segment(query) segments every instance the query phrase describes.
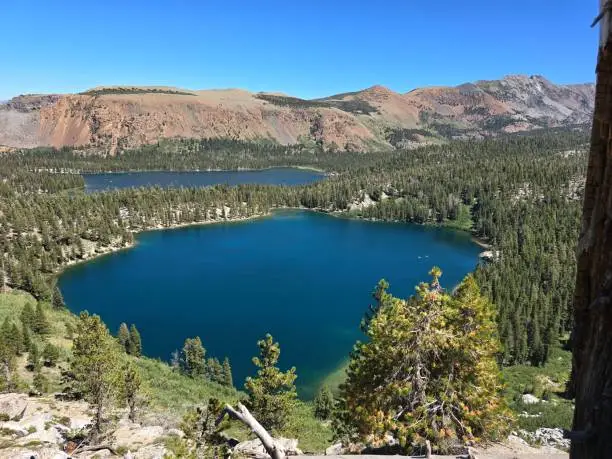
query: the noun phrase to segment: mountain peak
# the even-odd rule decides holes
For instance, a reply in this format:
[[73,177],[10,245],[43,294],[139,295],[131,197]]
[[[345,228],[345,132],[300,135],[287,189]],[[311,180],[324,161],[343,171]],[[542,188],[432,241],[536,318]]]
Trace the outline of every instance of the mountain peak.
[[498,80],[484,80],[451,87],[427,87],[400,94],[382,85],[375,85],[358,91],[339,94],[320,99],[306,100],[274,92],[253,93],[239,89],[195,90],[158,86],[101,86],[76,95],[22,96],[0,105],[0,145],[27,147],[48,145],[108,149],[115,145],[130,148],[172,137],[195,138],[233,138],[247,141],[268,138],[282,144],[295,144],[305,139],[320,142],[324,147],[334,145],[344,150],[367,150],[412,147],[424,143],[452,139],[480,138],[505,133],[589,123],[593,117],[594,85],[556,85],[540,75],[508,75]]
[[365,93],[376,94],[395,94],[395,92],[386,87],[382,85],[374,85],[372,86],[367,88],[359,92]]

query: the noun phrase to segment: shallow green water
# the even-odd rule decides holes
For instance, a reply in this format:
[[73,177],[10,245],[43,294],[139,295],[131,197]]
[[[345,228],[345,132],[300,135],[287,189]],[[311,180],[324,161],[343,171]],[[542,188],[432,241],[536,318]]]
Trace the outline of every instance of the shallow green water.
[[404,224],[370,222],[336,218],[307,211],[284,211],[267,218],[247,222],[211,225],[139,234],[137,247],[68,269],[60,278],[60,285],[68,306],[74,311],[86,310],[100,314],[114,333],[121,322],[135,323],[141,332],[145,354],[168,360],[172,351],[181,347],[185,338],[199,335],[210,355],[231,358],[236,387],[241,387],[245,377],[256,372],[250,358],[257,353],[256,341],[269,331],[281,344],[281,367],[296,365],[300,394],[309,398],[323,378],[344,361],[356,340],[362,338],[358,323],[371,301],[370,295],[378,280],[384,277],[390,282],[392,294],[410,296],[418,282],[427,279],[427,273],[434,264],[443,268],[443,285],[450,288],[476,266],[479,250],[467,234],[446,229]]

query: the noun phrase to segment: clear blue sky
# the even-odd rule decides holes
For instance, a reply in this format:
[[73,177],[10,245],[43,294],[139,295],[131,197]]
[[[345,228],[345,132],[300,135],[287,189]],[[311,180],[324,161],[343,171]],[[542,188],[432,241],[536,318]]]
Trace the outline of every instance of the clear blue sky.
[[593,81],[598,31],[588,28],[598,9],[598,0],[512,0],[503,2],[478,0],[277,0],[174,0],[161,1],[153,0],[0,0],[0,100],[22,93],[76,92],[99,85],[123,84],[138,85],[169,85],[194,89],[236,87],[257,91],[280,91],[305,98],[318,97],[380,84],[402,92],[425,85],[453,85],[477,79],[495,79],[507,74],[540,74],[558,83]]

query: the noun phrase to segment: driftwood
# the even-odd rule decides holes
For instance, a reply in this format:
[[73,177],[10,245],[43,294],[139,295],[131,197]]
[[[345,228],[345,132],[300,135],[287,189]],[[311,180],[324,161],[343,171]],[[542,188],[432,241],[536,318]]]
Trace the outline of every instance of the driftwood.
[[[238,411],[229,405],[225,406],[223,414],[227,413],[232,417],[242,422],[258,437],[266,451],[272,459],[285,459],[286,457],[285,451],[278,445],[273,438],[257,420],[252,415],[245,406],[239,403],[237,405]],[[217,421],[220,422],[221,418]]]

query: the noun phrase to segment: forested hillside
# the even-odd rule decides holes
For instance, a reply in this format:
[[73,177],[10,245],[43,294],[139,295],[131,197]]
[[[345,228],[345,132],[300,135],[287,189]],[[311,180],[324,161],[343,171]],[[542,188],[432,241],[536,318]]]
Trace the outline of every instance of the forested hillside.
[[[560,400],[530,408],[522,404],[521,393],[561,391],[567,369],[561,347],[572,325],[569,311],[575,270],[574,256],[585,173],[587,136],[584,130],[554,130],[531,135],[512,135],[485,141],[462,141],[387,154],[335,154],[318,149],[220,140],[166,140],[111,158],[92,157],[82,151],[42,149],[6,153],[0,159],[0,291],[28,291],[34,298],[0,293],[5,318],[0,335],[1,390],[34,390],[36,394],[62,389],[67,396],[87,399],[98,414],[86,441],[98,442],[108,420],[105,411],[114,403],[127,407],[130,420],[148,403],[147,417],[171,411],[174,426],[181,415],[186,439],[166,439],[164,447],[178,458],[205,447],[224,448],[225,440],[210,420],[219,416],[220,400],[231,402],[246,395],[245,403],[273,433],[298,437],[310,451],[319,451],[334,438],[352,442],[385,441],[387,430],[400,440],[398,452],[417,451],[428,438],[436,451],[452,451],[460,442],[501,437],[514,422],[507,405],[516,410],[546,412],[519,418],[520,427],[567,426],[571,405]],[[357,345],[337,404],[329,389],[323,388],[312,405],[296,400],[294,370],[283,372],[276,368],[280,347],[270,336],[259,342],[258,374],[246,384],[247,395],[234,391],[230,363],[208,355],[199,337],[188,338],[169,364],[148,360],[136,326],[121,325],[115,340],[96,316],[75,317],[66,311],[54,278],[64,266],[134,244],[134,233],[146,229],[265,216],[275,208],[297,207],[349,217],[449,226],[471,232],[488,250],[476,272],[455,289],[440,287],[438,270],[432,270],[433,282],[420,285],[416,296],[407,300],[390,297],[383,281],[375,292],[376,306],[365,316],[364,331],[375,345]],[[262,168],[276,165],[315,167],[329,172],[326,180],[297,187],[250,185],[173,189],[152,188],[126,189],[87,194],[80,173],[113,170]],[[381,399],[366,387],[381,375],[390,391]],[[378,357],[398,352],[398,340],[411,351],[389,361]],[[511,386],[503,390],[496,362],[509,367],[504,372]],[[423,331],[428,340],[415,339],[407,325]],[[407,334],[386,333],[400,323]],[[543,365],[544,381],[531,370]],[[379,406],[381,419],[368,407]],[[424,400],[438,400],[440,404],[424,404]],[[457,417],[449,424],[444,420],[451,415]],[[333,435],[329,422],[321,420],[333,418]],[[412,372],[415,364],[425,371]],[[439,333],[426,332],[432,325]]]
[[[301,207],[328,212],[347,212],[356,217],[454,226],[469,230],[492,246],[490,261],[476,269],[477,281],[499,310],[498,322],[503,348],[503,361],[507,364],[530,362],[536,365],[546,362],[548,349],[569,331],[571,325],[568,311],[574,274],[574,254],[585,169],[585,132],[569,130],[480,141],[461,141],[383,156],[351,156],[225,141],[184,142],[172,149],[185,147],[186,153],[179,157],[165,144],[107,160],[82,156],[68,151],[34,150],[4,155],[0,175],[0,244],[4,253],[3,277],[7,286],[23,289],[40,298],[49,298],[54,274],[65,265],[113,248],[128,246],[133,240],[132,232],[150,228],[263,215],[277,207]],[[78,174],[57,172],[72,170],[86,171],[157,168],[162,163],[171,169],[199,168],[256,167],[285,164],[318,167],[337,173],[318,183],[299,187],[243,185],[235,187],[218,186],[201,189],[128,189],[95,194],[83,194],[83,180]]]

